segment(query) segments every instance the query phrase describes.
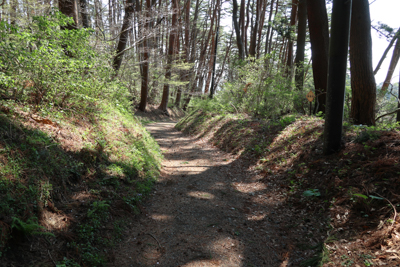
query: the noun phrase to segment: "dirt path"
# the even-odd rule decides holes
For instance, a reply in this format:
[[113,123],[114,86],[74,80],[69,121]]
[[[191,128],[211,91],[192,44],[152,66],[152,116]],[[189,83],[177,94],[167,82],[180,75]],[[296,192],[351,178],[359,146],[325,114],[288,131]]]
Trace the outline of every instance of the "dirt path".
[[306,223],[299,226],[302,230],[298,231],[298,224],[291,221],[290,214],[296,211],[281,206],[285,196],[277,194],[279,185],[260,183],[261,178],[255,170],[251,170],[245,160],[223,152],[202,140],[187,136],[174,129],[175,122],[160,122],[147,125],[147,128],[158,142],[164,154],[163,171],[153,193],[141,207],[142,214],[132,224],[126,234],[127,238],[117,250],[115,266],[186,266],[228,266],[298,266],[305,258],[304,252],[296,252],[294,242],[299,238],[306,239],[305,235],[309,229]]

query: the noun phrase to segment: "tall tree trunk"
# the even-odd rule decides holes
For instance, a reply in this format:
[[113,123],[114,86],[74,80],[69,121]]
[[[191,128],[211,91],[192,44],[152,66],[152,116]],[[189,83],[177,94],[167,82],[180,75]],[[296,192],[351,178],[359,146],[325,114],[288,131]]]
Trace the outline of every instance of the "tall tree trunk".
[[396,42],[396,44],[394,48],[393,53],[389,67],[386,77],[381,89],[381,94],[384,94],[387,90],[389,86],[394,72],[399,60],[400,54],[400,38],[398,38]]
[[382,64],[388,53],[394,44],[397,39],[400,38],[400,27],[398,30],[391,40],[388,46],[385,50],[375,69],[374,71],[374,75],[376,75],[380,68]]
[[242,32],[244,41],[243,43],[244,45],[244,49],[246,57],[248,57],[249,53],[248,52],[248,47],[247,42],[248,38],[247,37],[248,29],[250,21],[250,16],[249,18],[250,10],[250,4],[251,0],[248,0],[247,6],[246,9],[246,23],[245,28],[243,34]]
[[269,15],[268,20],[268,24],[266,37],[265,44],[265,52],[266,56],[270,51],[269,50],[269,37],[271,33],[272,23],[272,18],[274,2],[276,0],[271,0],[270,7]]
[[376,92],[376,87],[372,64],[372,49],[371,28],[371,24],[368,0],[353,0],[350,39],[350,60],[351,82],[352,93],[351,106],[351,112],[350,116],[354,124],[375,125],[375,114]]
[[335,152],[339,150],[341,146],[343,117],[344,103],[348,49],[349,43],[350,21],[352,4],[350,0],[333,0],[331,28],[331,35],[329,49],[328,86],[327,88],[326,113],[323,138],[324,138],[323,152],[327,155]]
[[69,24],[66,26],[61,28],[63,29],[67,29],[69,30],[76,29],[78,24],[77,5],[76,0],[59,0],[58,3],[60,12],[69,17],[73,18],[74,22],[73,24]]
[[[239,52],[239,58],[242,60],[244,60],[244,49],[241,35],[239,25],[237,21],[237,13],[238,7],[237,0],[233,0],[233,13],[232,17],[235,31],[236,35],[236,41]],[[242,10],[242,7],[241,8]]]
[[146,109],[147,100],[148,96],[149,72],[149,38],[146,36],[149,34],[151,17],[150,19],[151,7],[151,0],[146,0],[146,4],[145,25],[145,29],[144,34],[142,30],[142,34],[143,41],[142,48],[142,53],[143,55],[141,65],[141,101],[139,105],[139,110],[143,111],[143,113]]
[[311,45],[311,52],[312,66],[316,98],[317,106],[315,104],[314,113],[319,112],[325,113],[326,95],[328,68],[329,33],[328,23],[328,19],[325,0],[307,0],[308,21]]
[[261,51],[262,38],[262,34],[264,26],[266,9],[267,7],[267,1],[261,1],[261,5],[262,9],[261,10],[261,15],[258,30],[257,47],[257,59],[259,59],[261,54],[260,49]]
[[87,0],[80,0],[81,15],[82,23],[83,28],[89,28],[89,14],[87,8]]
[[[239,22],[240,30],[241,42],[243,46],[245,42],[245,10],[246,4],[245,0],[241,0],[240,9],[240,15]],[[243,54],[244,52],[244,46],[243,48]],[[249,1],[251,0],[247,0]],[[243,58],[244,60],[244,57]]]
[[122,62],[124,51],[125,50],[128,38],[128,29],[130,25],[133,13],[134,13],[134,0],[127,0],[125,8],[125,13],[123,23],[121,30],[121,32],[118,43],[116,52],[116,56],[114,57],[113,64],[114,69],[116,73],[117,73],[120,68]]
[[169,90],[169,81],[171,77],[171,73],[172,63],[175,52],[176,54],[175,44],[176,46],[177,30],[178,8],[178,0],[172,0],[172,11],[173,9],[171,29],[169,38],[168,49],[168,54],[166,70],[165,74],[165,78],[166,82],[164,84],[162,98],[159,108],[161,110],[167,115],[168,115],[168,111],[167,110],[168,106]]
[[214,49],[213,56],[213,64],[212,75],[212,79],[210,93],[210,99],[212,99],[215,93],[215,73],[216,63],[218,44],[218,40],[220,21],[220,11],[221,7],[218,5],[219,1],[217,1],[218,15],[216,32]]
[[256,47],[258,31],[259,19],[260,18],[261,0],[257,0],[256,5],[256,13],[254,22],[254,26],[252,28],[251,33],[251,37],[249,51],[249,56],[251,57],[255,57],[256,55]]
[[307,0],[299,0],[298,5],[299,3],[298,10],[298,26],[297,45],[295,63],[296,68],[295,81],[296,89],[300,91],[303,90],[304,79],[304,75],[305,41],[306,37],[307,15]]
[[299,0],[292,0],[292,7],[290,21],[290,27],[291,25],[290,33],[288,37],[289,38],[288,43],[288,50],[287,55],[288,53],[286,64],[286,68],[287,74],[291,73],[293,66],[293,42],[292,38],[291,33],[294,29],[296,24],[297,19],[298,1]]

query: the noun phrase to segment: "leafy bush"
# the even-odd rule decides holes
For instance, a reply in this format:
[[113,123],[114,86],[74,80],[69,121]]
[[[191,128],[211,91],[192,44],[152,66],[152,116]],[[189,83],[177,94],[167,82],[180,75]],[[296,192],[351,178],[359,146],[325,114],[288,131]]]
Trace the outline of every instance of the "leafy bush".
[[291,80],[287,78],[287,76],[284,71],[278,68],[271,68],[266,71],[263,59],[249,61],[236,67],[237,74],[237,78],[233,79],[222,84],[222,90],[218,91],[215,97],[215,101],[219,106],[213,105],[218,110],[222,110],[237,113],[243,112],[264,117],[274,118],[287,113],[293,110],[293,104],[295,97],[300,98],[301,92],[294,90]]
[[113,70],[110,62],[111,54],[100,50],[90,43],[93,30],[89,29],[64,30],[60,29],[72,20],[56,10],[46,16],[35,16],[29,24],[25,26],[10,25],[4,20],[0,22],[0,92],[4,97],[16,99],[34,104],[36,108],[47,105],[52,106],[88,105],[98,99],[107,99],[114,98],[121,99],[122,96],[127,94],[127,89],[123,86],[119,86],[117,81],[111,81]]

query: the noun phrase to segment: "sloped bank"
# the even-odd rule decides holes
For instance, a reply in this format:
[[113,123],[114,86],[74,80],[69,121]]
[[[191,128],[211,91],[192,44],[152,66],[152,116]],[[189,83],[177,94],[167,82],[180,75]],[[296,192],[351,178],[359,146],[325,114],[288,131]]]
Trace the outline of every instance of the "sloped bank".
[[150,192],[154,181],[158,178],[162,156],[157,144],[130,110],[105,103],[98,103],[85,111],[69,110],[43,110],[38,113],[32,112],[29,107],[13,101],[0,101],[0,266],[100,266],[113,261],[113,246],[122,239],[123,229],[128,226],[133,216],[139,212],[138,205],[143,197]]
[[288,115],[275,121],[254,119],[241,115],[223,115],[196,110],[181,120],[176,127],[184,132],[204,138],[221,149],[236,154],[249,160],[254,168],[264,175],[262,182],[266,184],[274,183],[279,185],[281,191],[275,193],[286,196],[286,206],[291,207],[294,213],[301,214],[302,220],[293,221],[292,229],[309,228],[308,235],[317,242],[306,242],[306,237],[293,244],[295,250],[311,250],[312,254],[303,262],[302,266],[368,266],[377,265],[396,266],[400,263],[397,251],[400,246],[399,221],[396,210],[400,204],[400,199],[397,193],[400,188],[399,172],[400,168],[398,163],[400,151],[398,147],[399,129],[359,128],[351,126],[345,126],[345,148],[333,156],[322,156],[322,145],[323,120],[315,117]]

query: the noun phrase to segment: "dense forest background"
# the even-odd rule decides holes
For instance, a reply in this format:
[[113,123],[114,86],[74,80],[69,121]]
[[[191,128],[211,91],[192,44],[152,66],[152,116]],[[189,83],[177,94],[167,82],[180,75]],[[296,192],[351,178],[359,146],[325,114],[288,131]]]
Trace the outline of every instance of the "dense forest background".
[[[221,149],[237,154],[238,160],[250,161],[266,183],[272,178],[290,207],[294,203],[324,219],[351,212],[351,220],[331,224],[328,218],[320,230],[328,235],[319,237],[319,245],[310,247],[318,255],[315,266],[327,255],[323,239],[329,240],[331,227],[335,227],[344,255],[348,257],[347,242],[338,233],[352,233],[355,228],[362,236],[366,229],[385,229],[370,245],[382,244],[387,236],[399,240],[395,231],[399,199],[397,194],[398,176],[399,83],[395,71],[400,55],[400,30],[371,20],[370,5],[376,1],[360,0],[234,0],[230,1],[176,0],[58,0],[0,0],[0,258],[12,266],[22,266],[43,261],[58,266],[101,266],[113,261],[115,247],[123,238],[124,230],[143,209],[140,203],[149,194],[161,171],[162,150],[142,124],[162,118],[166,120],[183,111],[191,111],[178,125],[182,130],[202,137],[215,133],[209,140]],[[388,41],[379,62],[373,65],[371,29]],[[374,80],[378,72],[386,74],[384,82]],[[370,267],[370,259],[359,256],[358,261]],[[361,255],[374,253],[382,248],[375,247]],[[382,67],[385,60],[390,61],[388,70]],[[349,262],[348,258],[338,258],[335,262]],[[180,164],[189,164],[184,158]]]
[[[112,99],[127,105],[132,104],[144,112],[147,103],[158,105],[165,113],[168,106],[177,106],[186,109],[192,100],[192,105],[207,96],[216,100],[206,103],[228,112],[245,112],[252,115],[272,118],[291,112],[309,113],[309,105],[305,95],[312,90],[316,96],[311,113],[325,113],[331,12],[330,1],[302,1],[263,0],[222,2],[218,0],[205,2],[188,0],[184,1],[85,1],[3,1],[1,7],[1,89],[3,98],[16,98],[42,106],[88,105],[96,99]],[[352,29],[350,36],[350,67],[346,90],[345,117],[356,124],[375,125],[377,117],[396,110],[396,87],[391,84],[394,70],[397,64],[400,46],[396,29],[384,24],[372,25],[375,30],[388,39],[388,47],[377,66],[372,67],[371,24],[367,0],[355,0],[353,4]],[[374,76],[380,69],[382,61],[391,56],[393,45],[394,51],[383,87],[376,87]],[[383,117],[380,121],[394,121],[393,115]],[[225,24],[231,24],[232,32],[227,32]]]

